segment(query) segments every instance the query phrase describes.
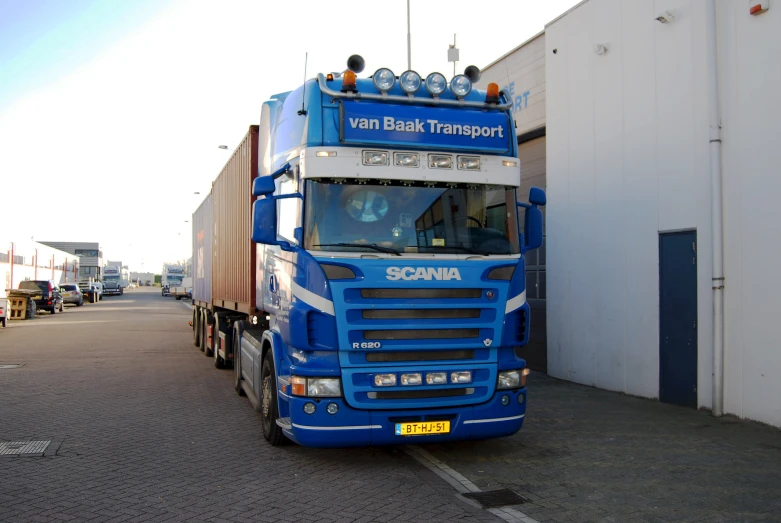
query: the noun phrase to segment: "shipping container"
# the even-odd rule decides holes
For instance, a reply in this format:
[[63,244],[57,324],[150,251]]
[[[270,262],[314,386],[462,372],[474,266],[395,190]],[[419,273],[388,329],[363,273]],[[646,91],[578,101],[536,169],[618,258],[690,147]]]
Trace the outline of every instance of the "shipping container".
[[212,195],[208,194],[205,199],[194,213],[192,219],[193,229],[192,233],[193,257],[193,303],[204,307],[211,304],[212,290],[212,258],[213,232],[212,219],[213,215],[212,208]]
[[211,303],[214,307],[250,314],[255,313],[255,248],[251,240],[252,197],[251,192],[252,183],[258,172],[258,126],[253,124],[213,184],[211,193],[213,218]]

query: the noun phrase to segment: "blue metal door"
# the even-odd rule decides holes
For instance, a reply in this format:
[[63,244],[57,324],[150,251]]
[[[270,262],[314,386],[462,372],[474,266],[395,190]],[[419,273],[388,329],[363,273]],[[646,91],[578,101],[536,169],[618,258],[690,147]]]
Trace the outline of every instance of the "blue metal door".
[[660,401],[696,408],[697,404],[697,275],[696,230],[687,232],[661,233],[659,242],[660,272]]

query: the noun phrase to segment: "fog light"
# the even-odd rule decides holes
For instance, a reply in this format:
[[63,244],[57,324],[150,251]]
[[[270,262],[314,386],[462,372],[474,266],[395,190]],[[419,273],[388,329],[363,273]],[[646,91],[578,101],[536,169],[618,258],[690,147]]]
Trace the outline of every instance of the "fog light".
[[501,403],[504,407],[505,406],[509,405],[510,401],[510,397],[507,395],[503,395],[501,398]]
[[396,374],[376,374],[374,377],[374,385],[379,387],[386,386],[395,386],[397,381]]
[[316,408],[315,404],[310,402],[311,403],[308,403],[304,404],[303,409],[306,414],[312,414],[315,412]]
[[460,384],[467,383],[471,383],[472,379],[472,371],[455,371],[451,373],[451,383]]
[[333,403],[329,403],[326,409],[329,414],[334,415],[337,413],[339,408],[337,404]]
[[521,393],[518,396],[518,402],[519,404],[523,404],[525,400],[525,394]]
[[447,374],[444,372],[434,372],[426,374],[426,382],[428,385],[432,385],[447,384]]
[[422,385],[422,377],[421,373],[410,373],[408,374],[401,374],[400,380],[402,385]]

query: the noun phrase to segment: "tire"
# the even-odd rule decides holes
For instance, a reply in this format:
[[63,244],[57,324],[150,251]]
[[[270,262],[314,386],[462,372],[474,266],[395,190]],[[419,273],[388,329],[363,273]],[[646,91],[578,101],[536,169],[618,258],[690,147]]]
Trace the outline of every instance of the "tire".
[[95,295],[94,293],[90,293],[89,300],[90,303],[95,303]]
[[200,311],[197,307],[193,307],[193,342],[195,347],[200,347],[200,337],[201,333],[200,316]]
[[79,307],[83,306],[84,302],[82,297],[76,304],[77,307]]
[[176,296],[176,300],[179,301],[181,300],[181,297],[180,296]]
[[199,320],[200,336],[200,341],[199,348],[202,352],[205,351],[206,343],[206,331],[205,316],[205,312],[202,312],[198,315],[200,316]]
[[234,389],[239,396],[246,396],[246,392],[243,390],[242,383],[243,380],[241,376],[241,362],[239,342],[239,330],[237,326],[234,326],[232,341],[232,349],[234,357],[233,366],[234,364]]
[[[213,357],[213,351],[209,348],[207,344],[208,338],[208,327],[209,323],[208,321],[209,317],[208,315],[208,311],[205,311],[203,320],[204,322],[204,352],[207,357]],[[214,344],[214,336],[212,336],[212,344]],[[213,335],[214,333],[214,329],[212,329]]]
[[64,310],[64,302],[61,302],[60,305],[59,312],[61,312],[61,314]]
[[215,314],[214,319],[213,335],[213,339],[214,351],[213,349],[214,364],[215,368],[220,369],[226,368],[226,364],[225,359],[219,356],[219,352],[218,348],[220,344],[220,323],[222,319],[223,323],[225,320],[220,317],[220,315]]
[[261,406],[262,422],[262,428],[265,439],[273,446],[280,446],[285,442],[286,438],[283,433],[281,428],[276,423],[279,418],[277,399],[277,389],[272,350],[269,350],[264,357],[262,366],[260,383],[261,385],[258,400]]
[[3,317],[5,318],[2,318],[2,324],[3,328],[7,327],[7,318]]
[[52,305],[51,309],[49,309],[49,312],[53,315],[55,315],[57,312],[57,308],[56,303]]

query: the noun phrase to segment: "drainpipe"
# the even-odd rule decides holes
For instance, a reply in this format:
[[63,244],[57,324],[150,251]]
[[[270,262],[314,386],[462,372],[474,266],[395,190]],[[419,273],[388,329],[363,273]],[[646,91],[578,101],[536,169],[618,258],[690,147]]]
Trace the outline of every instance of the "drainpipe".
[[716,0],[708,0],[706,7],[707,11],[707,48],[709,95],[709,133],[711,196],[712,258],[713,322],[713,399],[712,412],[715,417],[723,416],[724,394],[724,287],[725,281],[723,267],[723,221],[722,192],[723,178],[721,156],[721,121],[719,101],[718,38],[717,33]]

